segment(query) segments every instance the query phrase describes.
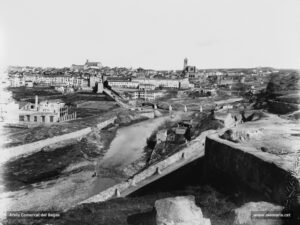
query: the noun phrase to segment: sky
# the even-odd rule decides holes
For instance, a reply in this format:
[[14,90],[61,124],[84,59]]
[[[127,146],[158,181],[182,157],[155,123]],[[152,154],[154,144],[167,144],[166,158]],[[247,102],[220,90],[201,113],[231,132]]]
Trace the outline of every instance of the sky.
[[224,68],[269,66],[279,68],[300,68],[300,0],[0,0],[0,65],[7,65],[64,67],[73,64],[82,64],[88,59],[92,61],[99,61],[105,66],[141,67],[150,69],[182,69],[185,56],[189,59],[189,65],[193,65],[199,68]]

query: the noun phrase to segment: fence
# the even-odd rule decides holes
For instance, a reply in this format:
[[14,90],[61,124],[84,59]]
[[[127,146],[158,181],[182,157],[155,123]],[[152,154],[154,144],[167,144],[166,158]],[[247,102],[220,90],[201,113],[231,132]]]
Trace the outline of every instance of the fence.
[[60,117],[59,120],[61,122],[72,120],[76,119],[77,117],[77,113],[75,112],[71,114],[66,114]]

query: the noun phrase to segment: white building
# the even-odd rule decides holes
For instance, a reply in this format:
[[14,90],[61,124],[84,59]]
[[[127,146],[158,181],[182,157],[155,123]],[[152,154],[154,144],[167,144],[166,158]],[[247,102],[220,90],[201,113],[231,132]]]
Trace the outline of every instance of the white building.
[[167,88],[180,89],[182,85],[185,86],[187,85],[187,89],[189,86],[188,87],[189,82],[187,78],[183,79],[146,79],[136,78],[131,81],[137,82],[140,84],[148,84],[153,85],[157,88]]
[[149,101],[153,101],[160,97],[164,96],[164,92],[160,91],[136,91],[132,93],[132,99],[141,99]]
[[100,69],[102,68],[102,64],[99,62],[91,62],[88,60],[85,61],[87,62],[83,65],[80,65],[72,64],[70,68],[71,70],[75,71],[79,71],[91,69]]
[[18,87],[25,86],[25,79],[22,77],[14,77],[10,78],[10,86],[13,87]]
[[30,80],[26,80],[25,82],[25,86],[28,87],[33,87],[33,81]]
[[60,100],[48,100],[38,103],[38,97],[36,96],[34,105],[33,103],[29,103],[23,106],[19,111],[19,122],[26,123],[52,123],[65,121],[73,119],[76,119],[76,112],[75,112],[71,114],[68,113],[69,108],[65,105],[65,103]]
[[151,84],[139,84],[139,89],[142,90],[155,90],[155,85]]
[[139,83],[137,82],[132,81],[128,80],[109,80],[108,83],[112,88],[117,88],[115,89],[122,88],[128,88],[137,89],[139,87]]
[[85,71],[87,69],[101,69],[102,65],[100,62],[91,62],[88,60],[87,60],[84,66]]
[[59,75],[61,76],[52,75],[48,75],[46,76],[38,76],[36,80],[37,83],[40,84],[42,83],[48,86],[74,86],[78,87],[83,86],[88,86],[89,84],[89,79],[87,79],[75,76],[67,76]]

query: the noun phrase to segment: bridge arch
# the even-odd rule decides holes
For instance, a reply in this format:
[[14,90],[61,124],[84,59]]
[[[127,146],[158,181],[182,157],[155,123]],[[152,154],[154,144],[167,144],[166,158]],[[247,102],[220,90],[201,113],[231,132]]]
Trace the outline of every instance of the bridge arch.
[[155,101],[150,103],[154,104],[153,105],[154,109],[157,109],[157,105],[160,103],[164,103],[165,104],[169,107],[169,111],[172,111],[175,105],[179,105],[183,107],[182,110],[186,112],[187,110],[187,105],[180,103],[171,104],[167,102],[163,101]]

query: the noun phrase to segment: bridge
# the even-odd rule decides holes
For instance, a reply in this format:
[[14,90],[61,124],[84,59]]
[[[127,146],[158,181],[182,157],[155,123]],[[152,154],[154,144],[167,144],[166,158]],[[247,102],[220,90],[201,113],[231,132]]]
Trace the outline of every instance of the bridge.
[[[102,93],[101,92],[109,96],[113,99],[122,107],[128,109],[135,110],[136,108],[136,106],[134,106],[128,103],[128,101],[121,96],[117,91],[113,90],[106,80],[102,82],[104,83],[99,83],[97,89],[98,89],[98,93]],[[157,110],[158,107],[156,106],[160,103],[163,103],[168,105],[168,109],[171,113],[173,110],[173,109],[172,105],[181,105],[183,109],[184,113],[188,111],[188,108],[186,104],[178,103],[179,102],[170,104],[172,103],[161,101],[157,100],[159,101],[147,101],[147,103],[149,103],[153,105],[154,110]],[[200,112],[204,111],[203,110],[202,106],[200,104],[199,107]]]
[[[188,110],[188,106],[187,104],[177,103],[179,102],[174,103],[164,102],[166,101],[161,101],[157,100],[159,101],[148,101],[144,103],[147,103],[152,104],[154,109],[156,109],[159,107],[156,105],[161,104],[166,104],[168,107],[168,109],[170,112],[173,111],[174,106],[176,105],[180,105],[184,112],[187,112]],[[199,111],[202,112],[203,112],[203,108],[199,103]]]
[[[113,99],[122,107],[128,109],[134,110],[137,108],[134,106],[129,104],[119,93],[114,90],[110,88],[106,88],[104,87],[102,92],[109,96]],[[144,103],[147,103],[152,104],[154,109],[156,110],[158,108],[157,105],[161,103],[168,105],[168,109],[170,113],[171,111],[172,113],[173,109],[172,105],[181,105],[184,112],[187,112],[188,110],[188,109],[187,105],[181,103],[177,103],[171,104],[167,102],[163,101],[148,101]],[[204,111],[203,110],[202,106],[200,104],[199,107],[200,112]]]

